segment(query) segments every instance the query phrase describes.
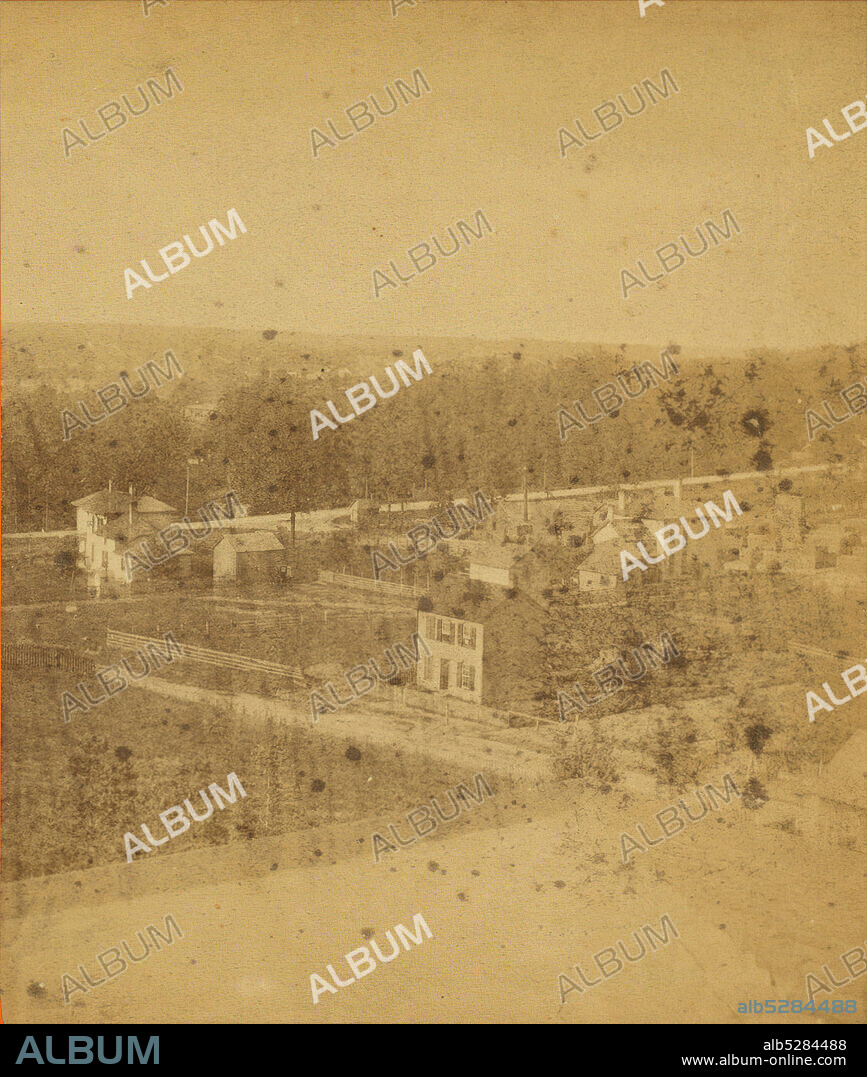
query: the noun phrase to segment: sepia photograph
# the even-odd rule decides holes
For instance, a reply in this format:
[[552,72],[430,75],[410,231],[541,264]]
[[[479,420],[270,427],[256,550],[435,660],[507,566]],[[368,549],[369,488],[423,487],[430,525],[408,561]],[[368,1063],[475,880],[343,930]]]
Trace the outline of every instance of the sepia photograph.
[[858,1066],[867,998],[867,287],[867,4],[854,0],[2,0],[2,203],[2,740],[0,744],[0,1012],[8,1064],[251,1064],[248,1025],[276,1053],[286,1025],[578,1025],[595,1057],[617,1045],[630,1069],[652,1054],[664,1074],[721,1066]]

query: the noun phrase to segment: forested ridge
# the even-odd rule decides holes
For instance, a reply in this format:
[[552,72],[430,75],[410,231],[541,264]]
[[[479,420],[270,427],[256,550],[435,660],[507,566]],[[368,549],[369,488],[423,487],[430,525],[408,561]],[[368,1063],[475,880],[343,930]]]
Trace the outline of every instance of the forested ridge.
[[[681,373],[624,405],[616,416],[560,439],[556,413],[579,399],[595,415],[592,391],[638,363],[661,360],[648,348],[588,346],[532,342],[507,354],[502,343],[421,341],[388,348],[382,341],[312,345],[272,330],[248,335],[208,329],[202,333],[204,351],[192,351],[195,330],[155,330],[149,351],[122,339],[133,330],[117,327],[118,345],[89,339],[81,353],[74,326],[43,340],[7,330],[3,343],[4,519],[22,529],[71,525],[70,501],[107,485],[132,486],[182,508],[188,458],[202,460],[191,472],[191,509],[215,489],[232,486],[257,514],[349,504],[357,498],[447,497],[473,488],[492,496],[521,489],[525,473],[531,490],[642,480],[688,473],[691,461],[696,474],[767,468],[790,462],[790,452],[808,448],[804,411],[828,399],[838,414],[847,412],[836,394],[867,371],[865,346],[831,347],[790,355],[769,351],[731,358],[695,360],[671,345]],[[65,442],[60,414],[84,401],[92,416],[102,413],[94,391],[125,373],[138,388],[137,368],[157,358],[173,337],[185,373],[86,430],[75,429]],[[343,416],[350,411],[344,391],[373,374],[386,386],[385,368],[421,345],[433,371],[337,430],[326,430],[313,442],[309,412],[331,399]],[[809,448],[809,462],[844,459],[861,447],[853,423],[819,435]],[[193,424],[183,412],[191,404],[206,405],[208,418]],[[80,356],[94,354],[90,367]]]

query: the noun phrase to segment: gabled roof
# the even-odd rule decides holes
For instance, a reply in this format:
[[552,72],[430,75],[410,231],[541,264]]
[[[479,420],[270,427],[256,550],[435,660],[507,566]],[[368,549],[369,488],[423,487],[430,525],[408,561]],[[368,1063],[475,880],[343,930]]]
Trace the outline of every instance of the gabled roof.
[[98,531],[103,536],[114,540],[121,544],[136,542],[143,538],[152,536],[156,537],[158,531],[175,521],[172,515],[166,514],[149,514],[143,517],[134,513],[131,527],[127,514],[110,521]]
[[663,526],[663,522],[655,519],[640,519],[636,517],[615,516],[604,521],[594,530],[592,537],[595,541],[596,536],[607,528],[611,528],[624,543],[653,540],[655,532]]
[[143,495],[137,499],[133,499],[133,507],[135,511],[146,514],[155,513],[175,513],[179,510],[149,495]]
[[620,556],[621,550],[625,549],[638,560],[643,562],[643,557],[637,548],[628,543],[622,545],[609,542],[605,542],[596,546],[588,558],[578,565],[578,571],[589,571],[607,574],[621,575],[621,561]]
[[470,565],[477,565],[485,567],[510,568],[514,566],[520,550],[509,546],[498,546],[488,543],[486,548],[475,553],[470,553],[469,560]]
[[264,531],[256,531],[254,532],[244,532],[228,533],[224,535],[222,541],[227,543],[238,552],[253,552],[282,551],[284,547],[277,537],[272,533]]
[[97,514],[103,515],[112,514],[124,511],[129,505],[129,496],[119,491],[110,491],[106,489],[70,502],[76,508],[80,507]]

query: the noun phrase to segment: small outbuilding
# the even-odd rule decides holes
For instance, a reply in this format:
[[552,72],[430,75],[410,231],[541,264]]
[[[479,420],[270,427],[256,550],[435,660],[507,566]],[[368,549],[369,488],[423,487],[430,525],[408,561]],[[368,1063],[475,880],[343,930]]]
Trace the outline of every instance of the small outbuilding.
[[250,531],[224,534],[213,549],[213,574],[215,580],[233,582],[263,582],[279,580],[285,559],[284,547],[275,535],[266,531]]

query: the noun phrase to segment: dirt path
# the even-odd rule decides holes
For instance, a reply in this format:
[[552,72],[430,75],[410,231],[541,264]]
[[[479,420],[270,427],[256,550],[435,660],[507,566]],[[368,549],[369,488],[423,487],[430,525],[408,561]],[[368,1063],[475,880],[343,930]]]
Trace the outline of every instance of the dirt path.
[[468,722],[454,719],[447,723],[442,717],[407,708],[405,719],[388,711],[381,713],[374,709],[375,701],[366,706],[357,702],[332,714],[321,715],[318,723],[313,727],[310,710],[293,703],[245,694],[229,695],[196,686],[166,681],[152,676],[138,685],[144,690],[187,701],[196,701],[231,710],[238,718],[263,721],[269,716],[278,721],[318,730],[324,736],[353,736],[356,740],[436,759],[457,767],[461,773],[488,769],[507,776],[539,781],[551,780],[552,760],[550,753],[533,743],[535,737],[520,730],[476,728]]

